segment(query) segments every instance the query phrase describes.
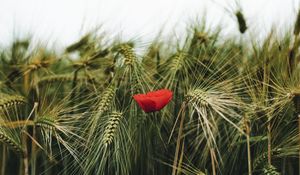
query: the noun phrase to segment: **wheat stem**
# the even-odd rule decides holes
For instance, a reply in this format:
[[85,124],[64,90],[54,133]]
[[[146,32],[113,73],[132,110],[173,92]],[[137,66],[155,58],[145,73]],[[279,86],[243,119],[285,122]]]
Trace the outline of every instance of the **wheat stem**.
[[22,159],[23,165],[23,175],[29,175],[29,165],[28,154],[27,141],[27,137],[23,132],[27,132],[25,131],[22,132],[22,137],[21,135],[22,139],[23,155]]
[[184,101],[181,107],[181,110],[179,111],[178,116],[181,116],[181,118],[178,134],[177,138],[176,147],[174,158],[173,165],[172,175],[176,175],[177,169],[178,160],[179,152],[181,144],[181,137],[183,133],[183,127],[185,116],[185,103]]
[[24,85],[24,89],[26,95],[29,91],[29,83],[30,73],[26,73],[24,76],[24,83],[23,81]]
[[252,171],[251,154],[250,135],[251,130],[250,129],[250,124],[248,120],[247,122],[247,118],[244,119],[246,134],[247,145],[247,149],[248,165],[248,175],[252,175]]
[[[268,91],[269,75],[269,59],[267,58],[266,57],[264,65],[264,69],[263,86],[263,93],[262,91],[263,98],[266,102],[266,104],[264,105],[268,106],[267,102],[268,96]],[[267,150],[268,148],[268,164],[271,165],[271,153],[272,145],[271,141],[272,137],[271,132],[271,117],[268,113],[267,118],[268,122],[267,127],[267,131],[268,145]]]
[[[33,125],[32,135],[31,150],[31,175],[35,175],[36,173],[36,162],[37,150],[37,146],[35,142],[36,138],[37,138],[37,134],[36,127],[37,126]],[[34,117],[38,116],[37,115],[37,110],[38,104],[36,101],[34,104],[34,109],[35,113]]]
[[214,148],[210,148],[210,158],[211,156],[212,169],[213,175],[216,175],[216,171],[215,158],[215,152]]
[[[27,132],[27,128],[24,128],[25,131],[22,132],[21,135],[21,139],[23,154],[22,160],[23,170],[20,171],[23,171],[23,175],[28,175],[29,173],[29,169],[28,156],[27,141],[27,137],[23,132]],[[25,94],[28,94],[30,90],[30,71],[24,74],[24,81],[23,83]]]
[[184,141],[183,139],[182,144],[181,153],[178,165],[177,168],[178,166],[177,170],[178,168],[177,173],[177,175],[182,174],[180,173],[182,170],[182,166],[184,154],[184,148],[185,146]]
[[2,145],[2,152],[1,167],[1,175],[5,175],[6,167],[6,146],[4,145]]
[[21,128],[27,126],[34,126],[34,121],[30,120],[19,120],[17,121],[10,121],[0,122],[0,126],[2,127],[13,128],[11,129],[16,128]]
[[[37,149],[36,145],[32,139],[31,150],[31,175],[35,175],[36,173],[36,155],[37,155],[36,153]],[[34,125],[33,128],[32,135],[33,139],[36,139],[36,128]]]
[[298,160],[299,158],[298,162],[299,160],[299,168],[298,166],[299,170],[300,173],[300,114],[298,114],[298,133],[299,137],[298,135],[299,139],[299,155]]
[[268,142],[268,164],[271,165],[272,163],[272,155],[271,157],[272,152],[271,154],[272,147],[271,138],[272,140],[271,130],[271,126],[269,123],[267,127],[268,133],[267,132]]

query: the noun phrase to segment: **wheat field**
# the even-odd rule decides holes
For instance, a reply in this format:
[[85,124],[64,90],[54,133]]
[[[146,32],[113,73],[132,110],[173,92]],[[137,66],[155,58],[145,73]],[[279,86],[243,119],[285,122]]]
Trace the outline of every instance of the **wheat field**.
[[[204,21],[192,23],[187,26],[188,36],[180,39],[161,40],[159,35],[151,43],[141,44],[134,39],[126,41],[93,32],[87,33],[75,43],[63,49],[63,53],[32,43],[30,39],[17,39],[9,47],[0,47],[0,175],[57,175],[94,175],[227,175],[298,175],[300,167],[300,54],[299,50],[300,40],[300,12],[292,28],[282,36],[275,27],[262,42],[256,42],[254,35],[249,38],[247,21],[241,10],[234,13],[237,24],[236,28],[237,36],[225,38],[220,35],[222,28],[209,28]],[[138,94],[144,94],[161,89],[165,89],[172,94],[159,107],[152,108],[132,97]],[[155,104],[164,101],[158,99]],[[144,96],[136,96],[143,100]]]

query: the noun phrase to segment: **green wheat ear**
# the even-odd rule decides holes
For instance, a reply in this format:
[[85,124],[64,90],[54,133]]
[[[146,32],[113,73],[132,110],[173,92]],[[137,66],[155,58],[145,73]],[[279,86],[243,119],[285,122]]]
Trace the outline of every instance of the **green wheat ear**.
[[113,85],[106,88],[102,93],[100,101],[98,103],[95,108],[95,115],[92,116],[91,119],[88,124],[89,126],[88,131],[89,135],[87,140],[89,141],[87,142],[91,141],[93,134],[96,130],[97,126],[99,125],[99,121],[100,121],[103,114],[109,110],[112,104],[112,102],[116,92],[116,89]]
[[130,44],[124,43],[126,44],[121,44],[118,49],[118,52],[124,56],[124,64],[128,66],[132,66],[136,60],[136,56],[133,49],[133,46]]
[[299,35],[300,31],[300,10],[298,10],[297,16],[294,27],[294,35],[297,35],[295,36]]
[[109,146],[112,143],[115,136],[117,130],[119,126],[120,121],[122,117],[122,113],[115,111],[114,111],[109,114],[109,119],[105,128],[103,138],[103,143],[105,146]]
[[235,13],[239,26],[239,30],[242,34],[246,32],[247,28],[247,26],[245,18],[242,12],[241,11],[237,11],[236,14]]
[[116,90],[115,86],[111,86],[107,88],[102,94],[102,96],[100,102],[98,104],[96,111],[98,116],[102,115],[102,114],[108,110],[111,105],[111,103],[115,94]]
[[[268,152],[264,152],[257,157],[255,159],[253,163],[253,168],[256,169],[263,166],[266,161],[267,163],[268,156]],[[272,156],[277,155],[281,153],[281,150],[279,149],[276,149],[272,150],[271,154]]]
[[68,53],[69,53],[80,50],[81,48],[82,50],[82,48],[87,46],[90,40],[91,36],[88,34],[84,36],[79,40],[79,41],[67,47],[65,51]]
[[[64,75],[53,75],[44,77],[39,80],[38,83],[40,85],[59,82],[72,82],[74,78],[74,75],[72,74],[64,74],[66,75],[62,74]],[[77,79],[77,81],[84,81],[89,80],[93,81],[97,80],[93,77],[79,76]]]
[[194,32],[194,35],[192,41],[192,45],[196,45],[194,44],[198,41],[201,45],[203,43],[207,43],[209,41],[209,37],[206,33],[197,31],[196,29]]
[[39,80],[38,84],[52,83],[59,82],[67,82],[65,81],[69,82],[73,81],[73,76],[72,74],[68,74],[66,75],[53,75],[44,77]]
[[2,94],[0,95],[2,98],[0,100],[0,109],[4,109],[8,108],[12,106],[26,103],[26,101],[24,97],[17,95],[12,95]]
[[206,93],[206,92],[201,89],[196,89],[192,91],[190,91],[186,94],[185,99],[186,101],[200,104],[204,106],[207,106],[208,104],[208,97]]
[[51,130],[53,129],[54,131],[55,127],[55,119],[51,117],[46,116],[42,116],[44,117],[40,117],[35,123],[37,127],[38,126]]
[[183,52],[177,52],[174,56],[170,66],[170,70],[176,72],[182,69],[182,68],[186,62],[185,61],[185,60],[187,56],[188,55]]
[[272,165],[266,165],[263,169],[263,171],[264,175],[279,175],[281,174],[277,171],[276,167],[275,167]]
[[0,141],[4,144],[6,145],[14,151],[20,155],[23,155],[24,151],[23,151],[21,143],[19,143],[12,138],[10,137],[6,134],[0,131]]

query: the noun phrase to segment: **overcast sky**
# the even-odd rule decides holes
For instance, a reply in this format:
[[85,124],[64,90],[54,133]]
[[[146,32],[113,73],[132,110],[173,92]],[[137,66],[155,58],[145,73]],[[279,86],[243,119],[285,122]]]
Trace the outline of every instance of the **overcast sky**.
[[164,34],[171,34],[177,36],[182,34],[189,22],[206,14],[208,23],[213,26],[221,23],[226,34],[237,33],[237,28],[235,20],[228,10],[233,12],[237,9],[236,2],[242,7],[251,31],[255,31],[258,34],[263,34],[270,30],[271,26],[275,26],[285,28],[294,23],[297,10],[299,6],[299,0],[199,0],[0,0],[0,45],[6,45],[14,38],[18,38],[31,35],[33,38],[63,46],[67,45],[75,41],[85,33],[102,24],[102,30],[108,31],[110,36],[122,36],[128,39],[133,37],[148,41],[165,25]]

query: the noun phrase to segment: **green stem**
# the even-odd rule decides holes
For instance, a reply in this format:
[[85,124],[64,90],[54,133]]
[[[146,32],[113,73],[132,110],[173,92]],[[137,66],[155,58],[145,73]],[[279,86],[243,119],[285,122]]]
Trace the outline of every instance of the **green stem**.
[[[264,65],[264,69],[263,86],[263,98],[265,102],[265,106],[268,106],[268,91],[269,75],[269,63],[268,65],[269,59],[267,58],[266,57]],[[272,139],[271,132],[271,116],[268,114],[267,118],[268,122],[267,126],[267,130],[268,146],[268,164],[271,165],[271,147],[272,149],[271,140]]]
[[22,140],[23,150],[24,151],[22,159],[23,165],[23,175],[29,175],[29,166],[28,155],[27,142],[27,138],[25,134],[23,132],[22,136]]
[[300,94],[296,93],[295,92],[293,99],[295,109],[296,109],[298,121],[298,133],[299,137],[298,135],[299,139],[298,137],[299,147],[299,155],[298,160],[299,158],[298,162],[299,160],[299,167],[298,165],[299,169],[299,173],[300,171]]
[[174,114],[175,116],[178,112],[178,106],[177,108],[178,104],[178,100],[177,100],[179,96],[179,89],[180,83],[179,85],[179,80],[177,80],[177,84],[176,82],[174,97],[175,103],[174,107],[175,105],[174,110]]
[[[37,133],[36,135],[36,127],[37,126],[33,125],[32,137],[31,148],[31,175],[35,175],[36,173],[36,160],[37,150],[37,146],[35,142],[37,140],[36,137]],[[38,102],[35,102],[34,105],[33,109],[34,111],[34,118],[33,120],[37,117],[38,113]],[[36,90],[38,89],[37,87]]]
[[272,160],[271,153],[272,147],[271,138],[272,140],[271,131],[271,121],[268,121],[268,126],[267,127],[268,131],[267,135],[268,139],[268,164],[271,165],[272,163],[271,158]]
[[52,174],[51,169],[53,168],[50,168],[54,166],[50,164],[52,163],[49,162],[49,157],[48,157],[44,155],[43,158],[44,173],[46,175],[51,175]]
[[[33,140],[32,140],[31,153],[31,175],[35,175],[36,173],[36,155],[37,149],[36,145]],[[33,126],[33,131],[32,136],[33,138],[31,139],[37,139],[36,138],[36,128],[37,127]]]
[[246,118],[245,119],[245,124],[246,132],[247,148],[248,164],[248,175],[252,175],[252,172],[251,163],[252,165],[251,160],[251,154],[250,135],[251,130],[250,129],[250,125]]
[[298,159],[299,163],[299,167],[298,165],[299,171],[300,174],[300,114],[298,114],[298,133],[299,137],[298,135],[299,139],[299,161]]
[[34,121],[30,120],[19,120],[17,121],[6,121],[2,123],[0,123],[0,126],[2,127],[13,128],[11,129],[15,128],[19,128],[28,126],[32,126],[34,125]]
[[[29,173],[29,169],[28,154],[27,141],[27,137],[25,133],[23,133],[23,132],[27,132],[27,128],[25,126],[24,130],[25,131],[21,132],[21,136],[22,146],[23,151],[23,155],[21,164],[22,164],[20,171],[21,172],[23,172],[22,175],[28,175]],[[24,83],[23,81],[24,89],[26,94],[29,93],[30,87],[30,72],[28,72],[28,73],[24,75]]]
[[6,146],[4,145],[2,145],[2,158],[1,162],[2,160],[1,165],[1,175],[5,175],[6,165]]
[[23,159],[19,159],[20,163],[19,164],[19,175],[23,175],[23,168],[24,170],[23,166],[24,168]]
[[184,140],[183,138],[181,151],[180,155],[181,153],[178,165],[178,168],[177,175],[180,175],[182,171],[181,168],[183,160],[184,153],[184,149],[185,145],[184,144]]
[[181,144],[181,138],[183,131],[183,127],[185,116],[185,110],[184,112],[185,106],[185,101],[182,105],[181,121],[180,122],[179,131],[176,144],[175,156],[174,157],[173,166],[172,175],[176,175],[177,169],[177,167],[179,152]]

